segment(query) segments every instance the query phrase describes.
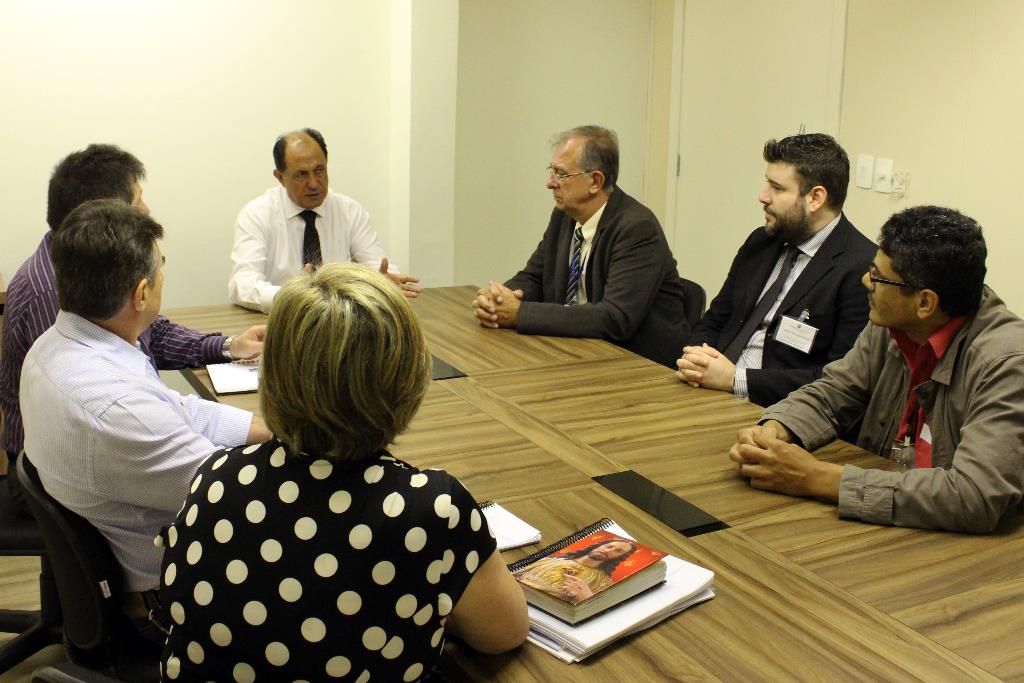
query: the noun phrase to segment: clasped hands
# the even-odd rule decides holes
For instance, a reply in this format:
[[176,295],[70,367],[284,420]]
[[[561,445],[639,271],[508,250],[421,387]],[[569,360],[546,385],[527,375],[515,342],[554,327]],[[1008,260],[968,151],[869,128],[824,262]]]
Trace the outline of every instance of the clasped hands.
[[509,328],[516,327],[520,305],[524,293],[522,289],[513,290],[500,283],[491,281],[487,287],[479,289],[472,303],[474,313],[481,326],[496,329],[500,327]]
[[682,357],[676,361],[678,370],[675,374],[681,380],[692,386],[731,392],[733,388],[736,366],[722,353],[707,344],[700,346],[684,346]]
[[838,465],[821,461],[801,447],[791,443],[793,437],[784,425],[774,420],[768,420],[764,424],[745,428],[738,432],[736,442],[729,451],[729,458],[737,464],[739,475],[750,478],[751,487],[797,496],[811,496],[837,502],[842,468]]

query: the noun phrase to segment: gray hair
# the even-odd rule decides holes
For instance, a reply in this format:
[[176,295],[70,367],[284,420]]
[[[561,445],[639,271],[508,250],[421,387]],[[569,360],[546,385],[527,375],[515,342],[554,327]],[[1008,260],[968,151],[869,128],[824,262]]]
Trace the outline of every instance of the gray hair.
[[583,145],[580,154],[579,163],[582,169],[588,171],[600,170],[605,177],[604,188],[609,192],[615,189],[617,179],[619,163],[619,154],[618,139],[615,131],[596,125],[586,125],[575,127],[557,134],[552,142],[552,149],[562,146],[571,138],[578,137],[583,139]]

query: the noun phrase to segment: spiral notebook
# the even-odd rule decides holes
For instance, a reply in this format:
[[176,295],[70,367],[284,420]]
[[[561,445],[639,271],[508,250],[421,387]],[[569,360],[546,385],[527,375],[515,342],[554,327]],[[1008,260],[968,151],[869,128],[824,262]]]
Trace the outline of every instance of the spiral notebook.
[[612,608],[624,601],[662,582],[666,574],[665,552],[605,530],[598,530],[559,550],[553,550],[548,554],[514,573],[529,603],[571,624],[576,624]]
[[[613,527],[621,529],[610,519],[606,517],[599,520],[570,535],[563,538],[517,561],[507,565],[510,572],[516,572],[551,554],[558,552],[598,531],[611,531]],[[612,531],[618,535],[624,535],[628,538],[630,536]]]

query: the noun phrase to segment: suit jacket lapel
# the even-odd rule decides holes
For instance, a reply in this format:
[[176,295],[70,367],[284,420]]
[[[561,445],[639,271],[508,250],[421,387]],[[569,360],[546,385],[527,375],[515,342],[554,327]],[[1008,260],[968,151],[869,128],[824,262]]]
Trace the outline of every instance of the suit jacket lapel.
[[614,218],[617,214],[622,194],[621,190],[615,190],[609,197],[600,219],[591,244],[583,275],[588,301],[593,302],[599,301],[603,291],[595,292],[592,263],[595,263],[595,257],[600,253],[599,246],[606,227]]
[[[722,350],[729,346],[742,329],[747,317],[751,315],[765,286],[775,264],[785,246],[783,242],[764,233],[763,237],[766,241],[762,244],[754,247],[754,255],[745,263],[745,271],[734,286],[733,296],[734,308],[729,321],[720,334],[717,349]],[[742,316],[737,314],[742,312]]]
[[831,234],[821,246],[790,288],[778,309],[777,315],[787,312],[798,301],[816,284],[834,268],[834,259],[841,255],[845,249],[848,234],[845,228],[848,224],[843,216]]
[[785,246],[781,240],[773,238],[765,248],[764,255],[750,272],[744,282],[737,298],[743,311],[747,314],[753,311],[759,300],[761,293],[768,283],[767,281]]

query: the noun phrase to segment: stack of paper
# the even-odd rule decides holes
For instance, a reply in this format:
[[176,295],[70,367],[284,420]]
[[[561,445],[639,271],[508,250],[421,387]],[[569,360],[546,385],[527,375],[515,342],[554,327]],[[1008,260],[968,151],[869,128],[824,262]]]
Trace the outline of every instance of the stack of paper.
[[[608,610],[575,625],[571,625],[533,606],[528,604],[530,631],[528,640],[566,662],[578,662],[620,638],[653,626],[666,618],[700,602],[713,598],[714,572],[671,555],[664,557],[666,568],[665,581]],[[623,528],[607,518],[594,524],[617,535],[633,539]]]
[[670,555],[664,559],[667,565],[666,581],[588,620],[573,626],[531,605],[528,608],[530,626],[529,641],[567,662],[578,662],[620,638],[653,626],[666,618],[700,602],[713,598],[713,572]]

